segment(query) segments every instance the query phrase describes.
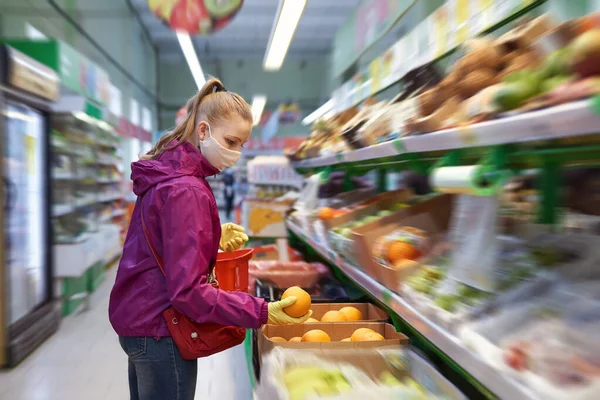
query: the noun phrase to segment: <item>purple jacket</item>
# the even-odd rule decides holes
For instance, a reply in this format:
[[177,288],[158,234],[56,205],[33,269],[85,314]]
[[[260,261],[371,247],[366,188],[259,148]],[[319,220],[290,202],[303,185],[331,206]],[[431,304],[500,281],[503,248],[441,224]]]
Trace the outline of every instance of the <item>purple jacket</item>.
[[[171,336],[161,313],[171,306],[198,322],[211,322],[248,328],[257,328],[268,321],[268,307],[265,301],[245,293],[221,291],[207,283],[207,275],[217,256],[221,232],[219,216],[214,196],[205,178],[219,173],[192,144],[186,142],[173,150],[164,152],[158,159],[132,163],[133,191],[138,197],[132,216],[114,286],[110,295],[109,318],[114,329],[119,336],[143,336],[160,337]],[[141,218],[142,211],[152,246],[164,260],[166,277],[162,273],[150,250],[143,232]]]

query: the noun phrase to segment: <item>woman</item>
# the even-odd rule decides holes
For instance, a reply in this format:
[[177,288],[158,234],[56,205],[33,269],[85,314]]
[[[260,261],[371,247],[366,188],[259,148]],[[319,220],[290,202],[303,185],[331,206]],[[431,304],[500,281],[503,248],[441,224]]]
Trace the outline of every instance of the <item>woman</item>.
[[[131,400],[190,400],[194,398],[198,362],[183,360],[170,335],[162,312],[171,306],[199,323],[210,322],[247,328],[258,328],[265,323],[278,324],[302,323],[310,317],[311,312],[300,318],[290,318],[282,309],[294,303],[295,299],[271,303],[244,293],[221,291],[212,286],[209,270],[216,260],[218,249],[232,251],[239,248],[248,239],[241,227],[230,223],[221,226],[213,193],[205,179],[234,164],[240,156],[240,149],[250,136],[252,125],[252,114],[249,105],[237,94],[226,91],[220,81],[212,78],[187,104],[187,117],[170,133],[164,136],[140,161],[132,163],[133,189],[138,198],[134,209],[115,283],[110,296],[109,314],[111,323],[129,360],[129,380]],[[165,272],[164,276],[151,251],[148,241],[163,260]],[[148,235],[147,241],[142,226],[142,214]]]

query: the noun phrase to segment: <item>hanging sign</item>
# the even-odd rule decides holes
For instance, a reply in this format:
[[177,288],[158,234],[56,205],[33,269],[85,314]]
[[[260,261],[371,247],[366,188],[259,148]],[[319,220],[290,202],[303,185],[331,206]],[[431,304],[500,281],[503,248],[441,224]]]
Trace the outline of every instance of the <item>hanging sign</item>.
[[228,25],[237,13],[243,4],[243,0],[148,0],[148,5],[153,14],[163,22],[174,30],[187,33],[193,35],[207,35],[215,32],[223,28]]

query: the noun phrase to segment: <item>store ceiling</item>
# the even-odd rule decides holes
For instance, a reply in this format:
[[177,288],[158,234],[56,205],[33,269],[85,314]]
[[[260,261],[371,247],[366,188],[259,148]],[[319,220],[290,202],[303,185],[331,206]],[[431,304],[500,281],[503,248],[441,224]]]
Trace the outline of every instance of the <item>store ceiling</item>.
[[[210,36],[194,36],[193,41],[200,60],[225,59],[262,59],[266,50],[272,25],[278,6],[278,0],[244,0],[243,6],[232,22],[222,30]],[[309,0],[290,47],[287,57],[292,59],[317,57],[330,54],[334,36],[338,29],[357,6],[360,0]],[[138,12],[153,41],[157,46],[162,59],[166,61],[180,61],[183,57],[174,32],[155,17],[148,7],[147,0],[130,0]]]

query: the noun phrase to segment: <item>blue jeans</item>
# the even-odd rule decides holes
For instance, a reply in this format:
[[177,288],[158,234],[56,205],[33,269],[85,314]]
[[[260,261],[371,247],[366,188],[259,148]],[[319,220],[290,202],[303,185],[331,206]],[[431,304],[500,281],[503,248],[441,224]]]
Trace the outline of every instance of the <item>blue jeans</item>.
[[129,383],[131,400],[194,400],[197,376],[197,360],[183,360],[177,347],[171,337],[158,340],[151,337],[120,337],[119,341],[123,349],[128,356]]

